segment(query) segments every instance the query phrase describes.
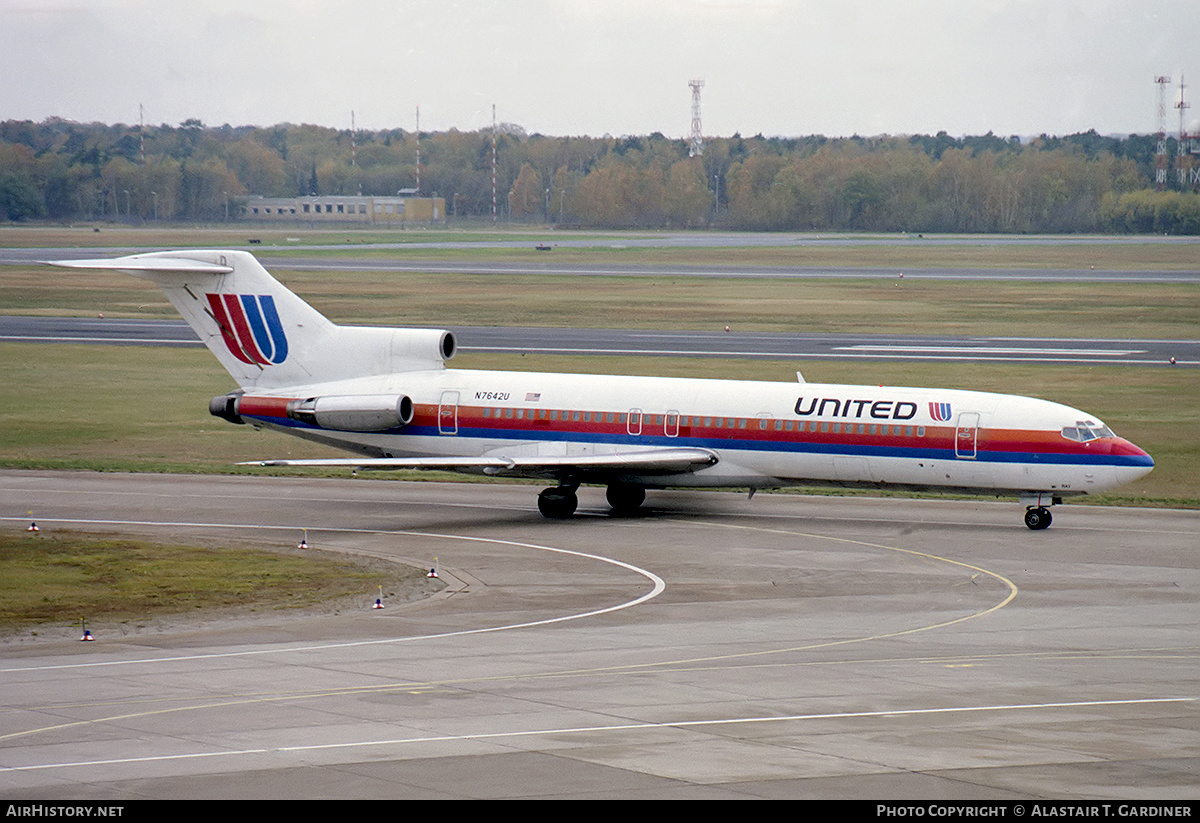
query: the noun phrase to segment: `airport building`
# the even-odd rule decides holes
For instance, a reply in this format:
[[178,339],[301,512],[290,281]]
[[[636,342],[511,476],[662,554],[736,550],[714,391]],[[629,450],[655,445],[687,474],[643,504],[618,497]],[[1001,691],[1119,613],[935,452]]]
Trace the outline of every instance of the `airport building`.
[[245,205],[244,218],[255,221],[277,223],[351,223],[385,225],[422,224],[445,222],[445,198],[392,196],[386,197],[364,196],[306,196],[286,198],[271,198],[251,195]]

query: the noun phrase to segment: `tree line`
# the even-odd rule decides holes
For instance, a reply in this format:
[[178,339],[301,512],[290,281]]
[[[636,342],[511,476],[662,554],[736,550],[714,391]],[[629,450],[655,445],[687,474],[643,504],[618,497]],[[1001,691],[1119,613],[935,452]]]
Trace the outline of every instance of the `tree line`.
[[[216,221],[237,219],[247,196],[390,195],[419,185],[422,195],[444,197],[449,217],[491,217],[494,208],[499,219],[598,228],[719,228],[772,231],[1043,232],[1119,232],[1200,233],[1200,193],[1154,189],[1156,136],[1105,137],[1093,132],[1023,141],[1014,137],[929,135],[833,138],[728,137],[707,139],[702,155],[689,158],[687,141],[662,136],[549,137],[506,124],[496,130],[430,132],[341,130],[312,125],[209,127],[196,120],[150,127],[81,123],[54,118],[42,122],[0,121],[0,220]],[[493,141],[496,166],[496,196],[492,184]]]

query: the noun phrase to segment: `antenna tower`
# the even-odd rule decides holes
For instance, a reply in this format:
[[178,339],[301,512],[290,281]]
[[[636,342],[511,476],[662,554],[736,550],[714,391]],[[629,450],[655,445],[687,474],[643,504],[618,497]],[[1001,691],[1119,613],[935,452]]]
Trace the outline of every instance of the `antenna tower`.
[[1179,100],[1174,106],[1179,112],[1179,127],[1176,160],[1177,181],[1180,189],[1187,189],[1193,182],[1190,178],[1195,177],[1196,171],[1193,166],[1190,148],[1190,142],[1185,119],[1186,110],[1190,108],[1190,104],[1186,102],[1184,94],[1185,90],[1184,78],[1182,72],[1179,84]]
[[356,137],[355,114],[353,110],[351,112],[351,165],[356,167]]
[[704,146],[703,142],[701,122],[701,90],[705,84],[704,79],[693,79],[688,82],[692,92],[691,129],[689,151],[689,157],[694,157],[702,155]]
[[492,219],[494,227],[497,223],[497,141],[496,108],[494,103],[492,109],[493,118],[492,123]]
[[416,186],[417,194],[419,195],[421,187],[420,177],[421,173],[420,158],[420,127],[419,104],[416,107]]
[[1166,86],[1171,82],[1171,78],[1167,76],[1156,76],[1155,81],[1159,88],[1158,119],[1156,156],[1156,186],[1157,190],[1163,190],[1166,184],[1168,160],[1166,149]]
[[144,106],[139,103],[139,160],[144,166],[145,160],[144,138],[145,134],[144,123]]

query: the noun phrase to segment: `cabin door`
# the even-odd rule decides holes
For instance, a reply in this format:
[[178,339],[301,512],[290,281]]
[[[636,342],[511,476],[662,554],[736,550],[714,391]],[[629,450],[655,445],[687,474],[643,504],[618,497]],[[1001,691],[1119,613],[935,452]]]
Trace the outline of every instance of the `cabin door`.
[[976,450],[980,415],[978,413],[964,412],[959,415],[955,438],[955,454],[958,459],[974,459],[976,455]]
[[438,414],[438,425],[439,433],[443,435],[454,435],[458,434],[457,419],[457,410],[459,399],[459,391],[444,391],[441,396]]
[[665,416],[664,429],[664,434],[668,437],[676,437],[679,433],[679,422],[680,416],[678,410],[668,410]]
[[642,431],[642,410],[639,408],[634,408],[629,411],[627,422],[627,433],[630,435],[640,435]]

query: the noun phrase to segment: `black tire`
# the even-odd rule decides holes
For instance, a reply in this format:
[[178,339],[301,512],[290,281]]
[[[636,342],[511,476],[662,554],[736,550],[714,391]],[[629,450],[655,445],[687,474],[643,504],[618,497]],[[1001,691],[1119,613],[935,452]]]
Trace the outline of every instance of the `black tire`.
[[606,498],[615,514],[632,514],[644,503],[646,495],[644,486],[625,484],[614,484],[607,487]]
[[578,505],[577,497],[573,490],[560,487],[544,489],[539,495],[538,500],[539,510],[543,516],[549,519],[567,519],[573,515]]
[[1028,508],[1024,516],[1025,525],[1031,530],[1043,530],[1049,527],[1052,521],[1052,517],[1050,511],[1044,507]]

